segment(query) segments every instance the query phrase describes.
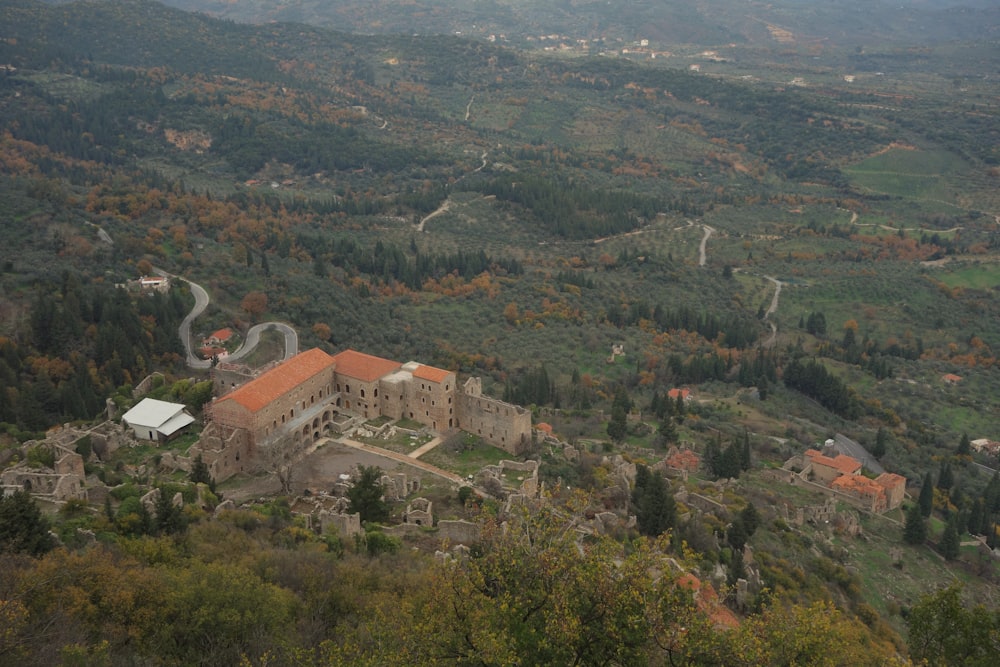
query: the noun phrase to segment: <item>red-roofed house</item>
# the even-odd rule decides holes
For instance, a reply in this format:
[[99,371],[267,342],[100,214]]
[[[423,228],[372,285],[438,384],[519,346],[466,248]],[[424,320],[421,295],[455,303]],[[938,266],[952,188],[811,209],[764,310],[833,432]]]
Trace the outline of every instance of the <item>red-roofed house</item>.
[[671,388],[667,394],[669,398],[675,400],[680,397],[686,402],[689,398],[690,394],[690,390],[686,388]]
[[212,333],[204,339],[204,345],[209,346],[221,345],[228,342],[232,339],[234,332],[229,328],[223,328]]
[[962,377],[955,374],[949,373],[943,375],[941,380],[948,384],[956,384],[962,381]]
[[862,464],[854,458],[839,454],[833,458],[828,457],[816,450],[810,449],[805,452],[805,460],[811,464],[811,470],[816,480],[828,485],[835,479],[843,475],[852,475],[860,473]]

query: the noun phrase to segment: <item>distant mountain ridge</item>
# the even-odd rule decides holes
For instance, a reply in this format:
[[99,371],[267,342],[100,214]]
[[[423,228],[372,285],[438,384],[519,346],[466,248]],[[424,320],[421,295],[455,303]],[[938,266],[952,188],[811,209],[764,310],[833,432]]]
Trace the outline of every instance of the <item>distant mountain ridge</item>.
[[603,0],[565,0],[550,2],[506,0],[484,3],[473,0],[413,0],[404,4],[388,0],[289,0],[280,4],[262,0],[165,0],[169,5],[243,23],[298,22],[357,33],[388,34],[452,34],[524,42],[554,35],[567,39],[626,41],[646,39],[667,43],[709,46],[734,42],[762,46],[787,46],[791,43],[822,41],[845,47],[874,43],[917,44],[973,39],[988,39],[1000,35],[1000,8],[985,0],[919,0],[905,4],[875,0],[850,0],[834,3],[820,3],[804,0],[778,0],[774,2],[727,0],[697,0],[688,3],[675,0],[636,0],[612,4]]

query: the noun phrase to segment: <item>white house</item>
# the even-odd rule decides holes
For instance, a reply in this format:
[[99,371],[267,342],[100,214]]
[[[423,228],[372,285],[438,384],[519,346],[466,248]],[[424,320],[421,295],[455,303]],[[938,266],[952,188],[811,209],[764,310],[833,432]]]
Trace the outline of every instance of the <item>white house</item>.
[[184,428],[195,421],[194,417],[187,413],[184,405],[167,402],[149,398],[145,398],[123,415],[122,422],[132,428],[137,439],[164,442],[180,432]]

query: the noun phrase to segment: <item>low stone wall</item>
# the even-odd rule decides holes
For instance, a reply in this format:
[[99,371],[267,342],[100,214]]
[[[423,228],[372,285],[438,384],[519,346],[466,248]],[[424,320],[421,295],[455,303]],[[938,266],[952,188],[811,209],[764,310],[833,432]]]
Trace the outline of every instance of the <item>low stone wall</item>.
[[438,534],[442,540],[446,540],[452,544],[473,544],[479,541],[480,537],[480,529],[477,524],[463,520],[439,520],[437,524]]

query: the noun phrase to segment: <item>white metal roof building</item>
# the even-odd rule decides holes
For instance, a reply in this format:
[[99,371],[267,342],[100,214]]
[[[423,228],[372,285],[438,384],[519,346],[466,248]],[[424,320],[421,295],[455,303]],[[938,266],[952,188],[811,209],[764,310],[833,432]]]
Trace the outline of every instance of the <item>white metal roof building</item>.
[[145,398],[123,415],[122,422],[132,428],[136,438],[146,440],[161,442],[165,441],[177,434],[184,428],[195,421],[194,417],[187,413],[184,405],[147,398]]

